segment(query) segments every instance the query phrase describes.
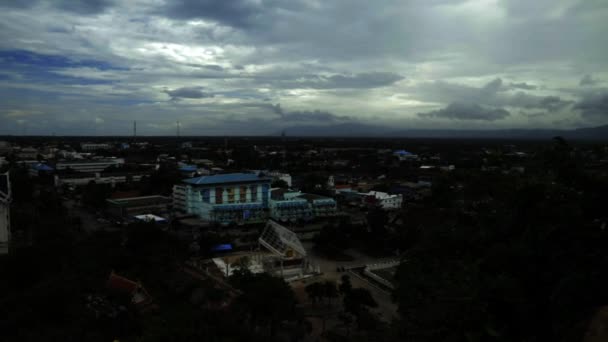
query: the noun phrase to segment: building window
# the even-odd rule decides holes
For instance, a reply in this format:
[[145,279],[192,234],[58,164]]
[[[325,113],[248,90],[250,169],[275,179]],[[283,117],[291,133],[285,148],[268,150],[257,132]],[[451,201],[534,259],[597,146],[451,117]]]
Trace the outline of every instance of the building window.
[[223,188],[221,187],[217,187],[215,191],[215,203],[218,204],[222,204],[223,202]]
[[235,189],[231,187],[226,189],[227,191],[227,199],[228,203],[234,203],[235,199]]
[[210,191],[209,189],[205,189],[201,191],[202,201],[205,203],[210,203]]
[[247,187],[245,186],[241,186],[240,189],[240,202],[247,202]]
[[250,187],[251,195],[251,200],[252,202],[256,202],[257,200],[257,195],[258,195],[257,191],[257,187],[258,186],[254,185]]

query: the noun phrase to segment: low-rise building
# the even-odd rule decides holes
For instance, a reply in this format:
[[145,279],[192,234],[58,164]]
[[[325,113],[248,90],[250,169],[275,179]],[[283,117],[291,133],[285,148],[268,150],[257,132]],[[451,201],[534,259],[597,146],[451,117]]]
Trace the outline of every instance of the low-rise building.
[[219,174],[186,179],[182,184],[173,186],[173,202],[174,208],[186,213],[198,215],[202,219],[223,224],[234,223],[244,223],[263,222],[266,218],[269,205],[271,179],[259,176],[253,173],[233,173],[229,174]]
[[312,194],[303,193],[299,191],[295,191],[283,189],[273,189],[271,193],[270,206],[270,215],[273,219],[285,222],[290,221],[303,220],[307,221],[316,218],[328,217],[337,215],[337,203],[333,198]]
[[31,147],[24,147],[26,148],[22,148],[16,153],[16,157],[21,160],[36,159],[38,158],[39,153],[38,149]]
[[417,155],[405,150],[398,150],[393,152],[393,156],[397,157],[400,161],[418,160],[416,159],[418,159],[418,155]]
[[141,181],[143,177],[147,176],[151,173],[146,172],[134,173],[99,173],[101,172],[93,173],[88,173],[78,172],[80,173],[58,174],[54,175],[54,183],[56,187],[60,187],[64,185],[73,186],[82,186],[86,185],[90,182],[93,181],[98,184],[110,184],[114,185],[119,183],[136,182]]
[[81,143],[81,150],[87,152],[99,150],[108,150],[112,148],[113,146],[109,144],[105,143]]
[[169,197],[155,195],[153,196],[148,196],[113,199],[107,199],[107,212],[114,217],[126,219],[131,218],[137,215],[152,214],[165,217],[169,213],[169,209],[173,199]]
[[53,168],[43,163],[38,163],[31,165],[29,171],[30,176],[36,176],[45,175],[51,174],[54,170]]
[[124,165],[125,161],[121,158],[112,158],[110,159],[89,160],[67,161],[60,161],[56,163],[55,168],[57,170],[66,170],[70,169],[75,171],[80,172],[92,173],[101,172],[109,167],[116,166],[120,166]]
[[371,191],[364,195],[364,199],[365,203],[378,206],[386,210],[397,209],[401,208],[403,201],[403,196],[400,194],[390,194],[382,192],[375,191]]

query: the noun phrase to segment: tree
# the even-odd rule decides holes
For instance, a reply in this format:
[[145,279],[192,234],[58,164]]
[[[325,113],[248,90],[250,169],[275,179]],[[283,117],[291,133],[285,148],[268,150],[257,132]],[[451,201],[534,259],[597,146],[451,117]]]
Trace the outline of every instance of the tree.
[[274,277],[265,273],[253,274],[249,272],[239,274],[230,278],[230,282],[243,293],[235,300],[235,304],[240,311],[244,323],[249,324],[250,328],[260,327],[268,329],[268,334],[272,337],[275,335],[278,325],[282,321],[289,320],[293,321],[298,319],[295,309],[296,300],[295,296],[291,288],[282,278]]
[[371,307],[373,308],[378,306],[370,291],[364,288],[353,288],[344,298],[344,307],[345,311],[353,314],[357,317],[363,307]]
[[357,319],[357,323],[360,329],[365,329],[370,330],[377,325],[377,320],[369,310],[369,308],[373,308],[379,306],[368,290],[363,288],[354,288],[345,295],[343,299],[343,303],[345,312],[353,315]]
[[328,281],[323,282],[323,294],[328,300],[328,304],[331,305],[331,301],[332,299],[337,297],[338,296],[338,292],[336,286],[337,285],[333,282],[328,280]]
[[271,183],[271,187],[274,188],[289,188],[289,186],[287,182],[281,179],[276,179]]
[[349,275],[345,274],[341,276],[341,282],[339,286],[339,290],[342,294],[343,295],[347,295],[352,289],[352,285],[351,280]]
[[322,284],[318,282],[313,283],[309,284],[305,287],[305,290],[309,298],[312,300],[313,304],[315,304],[318,300],[324,296],[324,288]]

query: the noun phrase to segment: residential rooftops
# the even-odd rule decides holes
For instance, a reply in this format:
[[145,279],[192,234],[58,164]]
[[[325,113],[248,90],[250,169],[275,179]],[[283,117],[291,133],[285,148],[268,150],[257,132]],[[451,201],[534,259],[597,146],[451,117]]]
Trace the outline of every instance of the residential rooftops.
[[219,174],[207,176],[197,177],[184,180],[183,182],[190,184],[197,185],[212,185],[217,184],[238,183],[261,182],[269,182],[272,180],[270,178],[260,177],[253,173],[231,173],[229,174]]

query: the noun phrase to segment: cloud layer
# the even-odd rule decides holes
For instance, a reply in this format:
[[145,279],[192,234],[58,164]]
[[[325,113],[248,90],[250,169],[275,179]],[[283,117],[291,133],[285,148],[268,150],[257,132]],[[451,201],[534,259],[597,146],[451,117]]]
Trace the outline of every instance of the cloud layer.
[[372,124],[394,128],[533,128],[568,128],[607,124],[608,45],[604,44],[608,23],[608,3],[600,0],[388,0],[377,3],[362,0],[340,1],[297,0],[127,0],[27,0],[0,2],[0,134],[129,134],[131,121],[137,120],[141,134],[173,134],[175,119],[182,123],[182,134],[269,134],[294,125]]

